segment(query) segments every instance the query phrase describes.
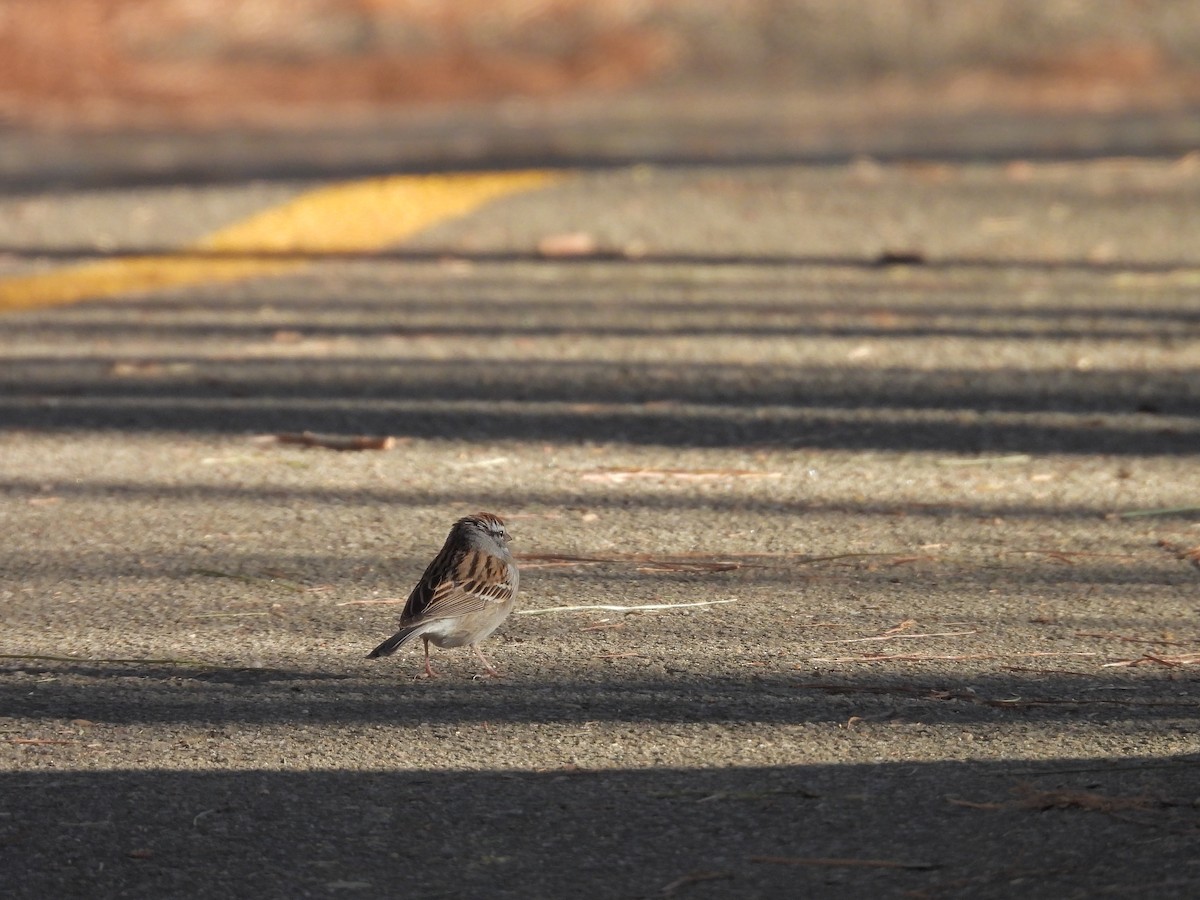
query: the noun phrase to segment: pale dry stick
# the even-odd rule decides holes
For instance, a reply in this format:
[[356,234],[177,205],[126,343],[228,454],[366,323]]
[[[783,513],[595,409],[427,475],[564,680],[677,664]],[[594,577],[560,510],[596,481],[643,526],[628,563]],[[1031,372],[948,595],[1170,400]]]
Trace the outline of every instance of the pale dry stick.
[[489,468],[504,465],[510,462],[510,458],[505,456],[495,456],[495,457],[450,464],[450,468],[456,469],[479,468]]
[[377,605],[400,604],[407,602],[407,598],[384,598],[380,599],[368,599],[347,601],[336,604],[338,606],[361,605]]
[[1013,554],[1039,554],[1057,557],[1077,557],[1100,558],[1134,559],[1138,558],[1137,554],[1121,553],[1110,553],[1062,550],[1053,550],[1041,548],[1023,549],[1019,547],[1002,552]]
[[516,611],[515,615],[541,615],[562,612],[591,611],[602,611],[625,612],[661,610],[700,607],[737,602],[736,598],[717,600],[703,601],[675,604],[649,604],[629,606],[601,604],[578,605],[520,610]]
[[984,466],[994,464],[1021,464],[1031,462],[1033,458],[1029,455],[1020,453],[1000,456],[969,458],[942,458],[935,461],[935,465],[950,467]]
[[211,808],[209,809],[203,810],[194,816],[193,821],[193,828],[197,827],[200,820],[205,818],[208,816],[223,811],[219,808]]
[[1143,665],[1148,662],[1155,663],[1169,667],[1176,667],[1200,664],[1200,654],[1186,654],[1178,656],[1162,656],[1151,654],[1143,654],[1143,656],[1132,660],[1123,660],[1102,664],[1102,667],[1131,667]]
[[782,477],[782,473],[731,469],[693,469],[608,467],[581,473],[580,480],[619,484],[632,479],[675,479],[689,481],[732,478],[753,479]]
[[889,634],[877,636],[852,639],[836,639],[820,641],[818,643],[833,644],[845,644],[849,643],[920,639],[962,636],[975,634],[979,633],[975,629],[966,631],[917,634]]

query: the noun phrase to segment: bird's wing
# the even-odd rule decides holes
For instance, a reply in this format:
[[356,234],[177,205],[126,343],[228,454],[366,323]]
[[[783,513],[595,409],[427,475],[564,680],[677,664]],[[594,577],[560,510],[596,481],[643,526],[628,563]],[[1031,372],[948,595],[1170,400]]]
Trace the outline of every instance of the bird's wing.
[[434,560],[408,598],[401,620],[402,624],[409,624],[419,621],[457,617],[509,602],[515,597],[518,585],[518,574],[515,566],[498,557],[463,552],[445,560],[440,556]]

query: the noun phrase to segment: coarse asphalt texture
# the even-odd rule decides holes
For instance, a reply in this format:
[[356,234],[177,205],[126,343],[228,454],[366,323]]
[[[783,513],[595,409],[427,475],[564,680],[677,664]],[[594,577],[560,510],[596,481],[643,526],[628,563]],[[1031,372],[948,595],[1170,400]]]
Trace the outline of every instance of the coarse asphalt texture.
[[[1200,253],[1195,240],[1200,164],[1190,158],[1054,162],[635,167],[567,172],[552,184],[502,197],[379,252],[311,254],[293,270],[232,283],[194,284],[4,315],[0,329],[0,605],[0,860],[6,897],[1000,897],[1195,896],[1200,890],[1200,634],[1197,630],[1200,414]],[[0,277],[16,277],[179,247],[317,186],[281,181],[17,194],[0,199]],[[366,661],[454,519],[481,508],[509,519],[522,572],[518,611],[484,647],[505,677],[485,680],[467,650],[438,653],[439,679],[420,679],[420,652]],[[299,433],[391,436],[391,449],[344,452],[278,440]]]

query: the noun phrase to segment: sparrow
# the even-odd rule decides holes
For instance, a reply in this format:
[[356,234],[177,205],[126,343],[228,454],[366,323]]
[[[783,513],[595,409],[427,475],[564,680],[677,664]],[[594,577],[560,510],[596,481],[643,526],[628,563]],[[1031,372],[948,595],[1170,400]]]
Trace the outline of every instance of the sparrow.
[[481,512],[460,519],[453,525],[444,544],[408,597],[400,618],[398,631],[368,654],[370,659],[386,656],[419,637],[424,643],[426,677],[437,676],[430,663],[430,643],[443,648],[470,646],[490,676],[500,675],[479,649],[478,644],[496,630],[512,611],[518,589],[519,572],[507,545],[510,538],[504,520],[492,513]]

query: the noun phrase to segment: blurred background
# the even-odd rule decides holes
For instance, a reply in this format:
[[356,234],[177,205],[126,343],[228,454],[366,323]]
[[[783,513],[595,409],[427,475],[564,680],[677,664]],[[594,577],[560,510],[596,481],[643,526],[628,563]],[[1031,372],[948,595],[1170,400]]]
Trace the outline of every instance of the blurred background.
[[292,174],[511,164],[662,160],[814,160],[854,156],[1065,156],[1188,152],[1200,135],[1200,4],[1184,0],[1025,0],[983,3],[919,0],[475,0],[0,0],[0,178],[116,181],[136,177],[215,177],[282,168]]

